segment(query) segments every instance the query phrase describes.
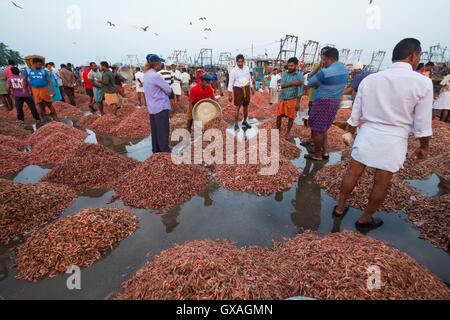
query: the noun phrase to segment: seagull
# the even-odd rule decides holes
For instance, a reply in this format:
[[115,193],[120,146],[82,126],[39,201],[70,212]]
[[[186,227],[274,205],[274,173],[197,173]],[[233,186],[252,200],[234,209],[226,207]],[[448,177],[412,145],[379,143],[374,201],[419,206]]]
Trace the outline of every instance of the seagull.
[[106,22],[110,25],[109,26],[115,27],[116,25],[109,21]]
[[193,24],[191,21],[190,23],[191,27]]
[[209,37],[204,37],[205,40],[209,39],[207,38]]
[[21,9],[25,9],[24,8],[16,4],[15,2],[11,1],[12,4],[16,7]]
[[158,33],[154,33],[155,36],[159,36],[159,34]]
[[141,27],[141,29],[145,32],[148,30],[149,26],[145,26],[147,27]]
[[212,31],[211,28],[205,28],[204,31]]
[[200,18],[199,19],[199,20],[204,21],[208,20],[205,18],[207,17],[202,17]]

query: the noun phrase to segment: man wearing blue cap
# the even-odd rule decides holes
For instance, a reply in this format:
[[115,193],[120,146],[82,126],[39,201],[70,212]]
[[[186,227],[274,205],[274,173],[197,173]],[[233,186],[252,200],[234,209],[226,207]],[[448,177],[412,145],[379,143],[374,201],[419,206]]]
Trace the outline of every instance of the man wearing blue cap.
[[208,98],[215,99],[214,92],[211,86],[212,81],[212,77],[208,74],[204,74],[199,77],[200,82],[190,90],[189,99],[189,107],[187,111],[187,126],[189,131],[191,131],[193,121],[192,110],[195,105],[200,101]]
[[169,111],[171,108],[169,97],[172,93],[172,89],[169,84],[167,84],[158,72],[162,69],[162,62],[166,62],[157,55],[153,54],[149,54],[146,58],[147,62],[145,69],[144,79],[143,83],[145,96],[149,113],[150,113],[150,121],[153,153],[165,152],[170,154],[169,141]]

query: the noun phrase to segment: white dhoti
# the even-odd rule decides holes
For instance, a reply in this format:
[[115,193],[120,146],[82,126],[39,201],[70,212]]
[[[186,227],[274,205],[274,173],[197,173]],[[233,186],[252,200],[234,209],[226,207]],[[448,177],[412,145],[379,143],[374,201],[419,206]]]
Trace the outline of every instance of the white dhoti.
[[438,98],[433,105],[433,109],[438,110],[450,110],[450,91],[440,93]]
[[173,91],[174,95],[179,96],[181,95],[181,87],[180,83],[176,82],[172,84],[171,87]]
[[144,93],[144,89],[143,85],[142,88],[139,83],[136,83],[136,92],[139,93]]
[[383,125],[370,123],[365,123],[360,129],[353,145],[352,158],[357,161],[369,167],[383,170],[394,173],[402,169],[406,158],[408,146],[408,139],[403,136],[399,131],[397,127]]

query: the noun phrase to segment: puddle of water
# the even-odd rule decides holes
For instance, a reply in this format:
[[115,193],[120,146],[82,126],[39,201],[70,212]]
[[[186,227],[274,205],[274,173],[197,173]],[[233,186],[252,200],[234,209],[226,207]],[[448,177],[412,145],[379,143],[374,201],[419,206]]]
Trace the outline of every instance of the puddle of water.
[[240,142],[247,141],[253,138],[257,135],[259,130],[258,127],[261,123],[262,122],[257,119],[253,118],[248,118],[248,123],[253,127],[249,129],[245,128],[242,128],[242,126],[240,122],[239,125],[239,130],[234,130],[234,124],[229,125],[226,131],[232,134],[235,135]]
[[34,165],[30,165],[25,168],[21,171],[17,173],[11,173],[2,177],[2,178],[15,181],[16,182],[22,183],[39,182],[41,178],[51,171],[51,165],[41,166]]
[[[145,264],[147,253],[152,256],[177,244],[200,239],[227,239],[235,242],[237,246],[258,246],[272,249],[274,240],[279,242],[283,237],[292,238],[307,228],[325,234],[347,230],[355,230],[354,223],[363,212],[352,208],[343,219],[334,219],[330,213],[337,202],[323,192],[314,181],[314,175],[323,167],[340,161],[342,156],[337,152],[330,153],[330,161],[313,162],[302,157],[308,150],[300,145],[300,139],[295,139],[296,145],[303,150],[300,158],[292,161],[303,173],[295,187],[266,197],[259,197],[248,193],[228,191],[213,182],[186,203],[172,208],[167,211],[131,209],[140,219],[140,228],[105,257],[88,268],[82,270],[82,291],[71,291],[67,289],[66,282],[69,275],[62,274],[52,279],[45,279],[36,283],[14,280],[15,270],[8,269],[13,263],[13,256],[7,249],[21,244],[16,242],[7,247],[0,245],[0,296],[10,299],[102,299],[113,291],[120,291],[121,284],[132,277],[137,270]],[[450,257],[445,251],[435,248],[429,243],[419,238],[419,232],[408,220],[406,215],[380,212],[376,214],[385,221],[383,226],[367,235],[385,242],[406,253],[427,267],[446,283],[450,283]],[[101,143],[118,152],[122,152],[141,161],[151,154],[151,138],[146,138],[139,141],[125,141],[113,137],[103,136],[90,132],[92,143]],[[88,191],[80,195],[61,217],[65,217],[87,207],[112,207],[127,208],[120,200],[108,205],[104,204],[115,194],[112,190],[103,189]],[[29,179],[37,178],[45,169],[30,166],[20,174]],[[423,186],[423,190],[434,193],[437,180],[432,177]]]
[[439,194],[441,190],[440,186],[441,182],[441,179],[435,174],[434,174],[429,177],[425,179],[419,180],[404,180],[407,182],[413,187],[419,191],[422,195],[429,196],[435,196]]
[[[306,228],[326,234],[346,230],[354,230],[354,223],[361,214],[361,210],[351,209],[343,220],[333,219],[331,213],[336,201],[327,195],[313,181],[314,174],[326,164],[308,161],[296,187],[265,197],[259,197],[246,193],[229,191],[213,183],[185,204],[172,208],[164,214],[157,210],[133,210],[141,219],[140,228],[103,259],[90,267],[82,270],[82,290],[75,292],[67,290],[66,283],[68,275],[62,274],[53,279],[46,279],[34,284],[23,281],[13,280],[17,270],[7,270],[8,274],[1,282],[0,295],[8,299],[102,299],[111,292],[119,290],[122,282],[128,280],[145,263],[147,253],[154,255],[177,244],[200,239],[228,239],[236,242],[237,247],[253,245],[272,249],[273,240],[279,241],[284,237],[292,238]],[[418,238],[419,233],[412,225],[404,214],[384,213],[377,213],[386,223],[379,229],[371,232],[367,235],[385,242],[406,253],[425,265],[443,281],[450,283],[449,254]],[[87,207],[112,207],[127,208],[120,200],[108,205],[104,203],[114,195],[114,191],[104,189],[88,191],[77,198],[70,208],[65,211],[62,218]],[[12,265],[12,260],[7,252],[0,249],[0,270]]]

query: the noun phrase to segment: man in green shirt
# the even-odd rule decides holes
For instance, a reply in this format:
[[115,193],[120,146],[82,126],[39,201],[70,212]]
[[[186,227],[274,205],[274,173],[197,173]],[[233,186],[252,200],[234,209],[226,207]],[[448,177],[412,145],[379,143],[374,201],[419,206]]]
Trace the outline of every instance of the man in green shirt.
[[280,96],[280,102],[277,111],[277,129],[280,130],[283,116],[289,118],[288,123],[287,132],[285,138],[290,140],[290,132],[300,106],[301,97],[303,96],[304,80],[302,73],[297,70],[298,66],[298,59],[294,57],[288,60],[288,71],[284,73],[281,82],[281,86],[282,90]]
[[103,71],[102,75],[102,79],[94,79],[101,84],[101,90],[105,95],[105,102],[113,108],[113,115],[117,115],[118,106],[119,100],[117,94],[116,87],[115,89],[114,75],[110,69],[107,62],[104,61],[100,63],[102,71]]

